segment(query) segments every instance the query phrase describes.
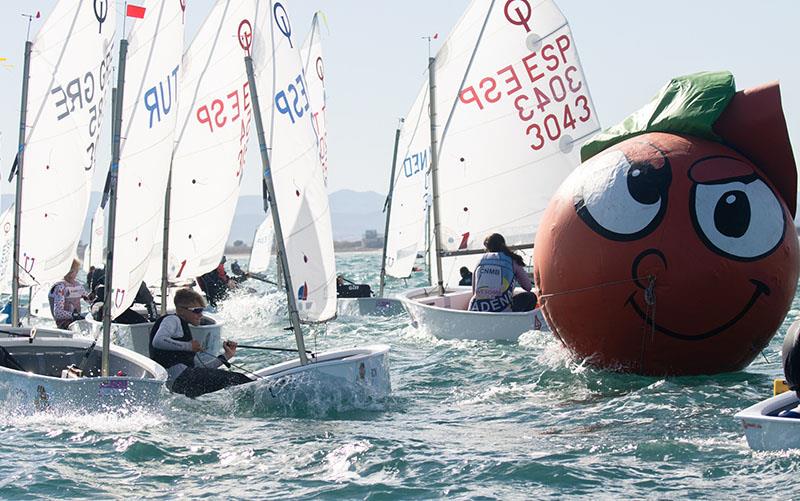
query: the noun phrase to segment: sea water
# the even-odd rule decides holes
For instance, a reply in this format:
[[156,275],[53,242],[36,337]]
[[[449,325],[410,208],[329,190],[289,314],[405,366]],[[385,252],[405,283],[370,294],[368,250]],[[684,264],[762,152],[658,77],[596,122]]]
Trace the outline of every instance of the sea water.
[[[22,415],[4,407],[0,412],[0,498],[211,498],[276,499],[299,498],[360,499],[525,499],[551,497],[632,498],[791,498],[796,496],[800,451],[762,453],[750,451],[734,413],[770,395],[773,378],[781,374],[780,347],[787,328],[800,314],[797,296],[784,324],[767,349],[745,371],[717,376],[658,378],[612,373],[587,367],[574,360],[550,333],[526,332],[518,342],[442,341],[410,327],[406,315],[387,318],[346,316],[306,334],[308,349],[319,350],[375,343],[389,343],[393,396],[364,409],[338,404],[334,387],[285,405],[262,406],[256,396],[225,391],[194,400],[166,394],[162,412],[86,416],[80,409],[53,414]],[[218,312],[226,322],[224,336],[246,344],[292,347],[293,339],[287,331],[285,296],[267,284],[247,282]],[[354,282],[377,285],[380,253],[338,254],[337,268]],[[284,360],[288,355],[241,349],[234,362],[243,369],[252,370]],[[389,293],[426,283],[426,275],[419,272],[410,281],[389,280]]]

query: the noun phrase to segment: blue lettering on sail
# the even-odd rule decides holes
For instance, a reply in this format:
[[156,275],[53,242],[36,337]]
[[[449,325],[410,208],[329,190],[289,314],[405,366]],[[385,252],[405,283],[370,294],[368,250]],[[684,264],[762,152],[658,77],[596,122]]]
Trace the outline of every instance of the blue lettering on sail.
[[[162,117],[167,115],[170,111],[177,96],[177,81],[178,65],[166,78],[166,95],[164,88],[164,81],[160,81],[157,86],[153,86],[145,92],[143,99],[143,103],[146,109],[150,112],[149,117],[149,128],[153,128],[153,116],[156,115],[156,119],[160,122]],[[173,87],[175,90],[173,95]]]
[[426,149],[422,151],[411,155],[405,158],[403,162],[404,173],[406,177],[410,177],[419,172],[423,172],[427,170],[428,156],[428,150]]
[[113,44],[109,44],[101,61],[98,69],[81,72],[73,79],[64,79],[67,84],[54,86],[49,90],[57,121],[64,120],[72,115],[85,113],[85,115],[79,118],[71,117],[77,124],[88,118],[87,128],[88,144],[86,151],[89,156],[89,163],[83,167],[88,171],[94,167],[96,143],[99,139],[100,125],[103,112],[104,90],[110,75],[110,71],[112,67]]
[[288,115],[293,124],[307,112],[310,106],[306,92],[305,82],[302,74],[299,74],[288,86],[286,91],[282,90],[277,93],[274,100],[278,111],[282,114]]

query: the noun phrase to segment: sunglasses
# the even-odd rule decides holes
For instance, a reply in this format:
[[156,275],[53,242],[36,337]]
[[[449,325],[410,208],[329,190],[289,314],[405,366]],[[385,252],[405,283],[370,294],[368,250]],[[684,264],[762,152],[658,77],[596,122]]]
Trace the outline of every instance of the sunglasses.
[[200,307],[192,308],[182,307],[185,309],[195,314],[202,314],[204,310],[204,308]]

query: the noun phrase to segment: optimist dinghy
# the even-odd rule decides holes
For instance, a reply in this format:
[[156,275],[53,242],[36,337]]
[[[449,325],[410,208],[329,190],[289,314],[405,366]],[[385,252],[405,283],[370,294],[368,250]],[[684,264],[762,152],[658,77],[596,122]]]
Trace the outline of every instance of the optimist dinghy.
[[[336,276],[329,208],[324,179],[324,170],[318,155],[318,142],[311,120],[300,115],[304,109],[283,105],[287,93],[296,91],[295,85],[303,85],[304,78],[298,45],[284,28],[289,25],[289,15],[284,5],[277,2],[260,2],[255,17],[253,37],[239,41],[246,54],[244,58],[261,155],[264,182],[274,229],[292,328],[299,358],[256,371],[253,375],[259,380],[268,380],[270,398],[276,398],[275,383],[295,394],[311,393],[322,384],[336,384],[337,390],[356,395],[355,402],[361,402],[364,394],[372,401],[387,396],[391,390],[388,363],[388,345],[376,345],[333,350],[307,356],[301,323],[320,323],[335,318],[337,305],[335,282]],[[268,111],[269,144],[266,137],[261,112],[262,106]],[[265,84],[264,99],[260,100],[257,82]],[[240,22],[238,18],[228,26],[234,34]],[[235,388],[239,391],[252,385],[245,384]],[[251,384],[259,388],[263,383],[256,381]],[[343,399],[349,399],[347,395],[339,393]]]
[[[763,451],[793,449],[800,448],[800,412],[795,410],[800,404],[800,398],[795,391],[789,390],[789,384],[782,379],[775,379],[773,388],[774,396],[751,406],[733,416],[741,421],[748,444],[752,449]],[[782,363],[787,379],[797,377],[797,358],[800,353],[800,345],[798,341],[800,334],[800,320],[795,320],[787,331],[782,348]]]
[[[100,23],[107,21],[106,31],[91,29],[99,20],[88,3],[61,1],[56,6],[33,42],[26,42],[20,127],[20,146],[16,164],[17,188],[15,206],[14,262],[12,284],[12,325],[19,324],[19,283],[46,281],[63,274],[70,264],[85,214],[96,142],[104,96],[98,89],[79,110],[60,109],[50,102],[63,92],[58,82],[67,82],[74,75],[88,75],[85,79],[74,79],[75,86],[87,81],[99,82],[97,89],[108,88],[109,63],[113,45],[116,9],[110,9]],[[0,397],[7,405],[17,405],[23,412],[72,409],[105,410],[124,406],[137,409],[159,405],[166,371],[156,363],[124,348],[109,345],[107,333],[100,348],[94,340],[70,338],[68,331],[16,327],[4,330],[7,337],[0,336]],[[34,124],[27,123],[28,103],[34,107]],[[56,210],[49,215],[49,207],[73,207],[74,211]],[[24,249],[25,260],[20,262],[20,249]],[[114,162],[119,159],[117,141]],[[73,111],[77,115],[61,121]],[[29,81],[32,100],[28,100]],[[85,141],[91,141],[90,148],[85,147]],[[119,109],[116,105],[115,114],[119,119]]]
[[396,276],[407,276],[424,234],[426,173],[430,171],[431,202],[430,210],[433,250],[430,261],[435,289],[409,291],[398,295],[418,326],[443,339],[516,339],[525,331],[534,330],[538,312],[490,314],[468,311],[460,290],[449,287],[460,279],[460,267],[473,270],[484,252],[483,239],[491,233],[501,233],[512,251],[531,249],[542,214],[552,194],[579,162],[579,149],[583,141],[600,129],[569,25],[554,2],[547,0],[532,5],[530,16],[521,23],[508,15],[507,2],[473,1],[435,57],[429,59],[428,85],[424,86],[404,123],[397,169],[394,205],[401,204],[387,235],[394,240],[387,254],[387,265]]
[[101,376],[102,351],[91,339],[79,338],[70,339],[38,336],[29,338],[0,338],[0,398],[6,406],[16,406],[21,412],[66,410],[77,409],[90,412],[128,407],[132,409],[157,408],[163,396],[162,388],[167,376],[166,371],[161,366],[149,359],[133,352],[116,346],[109,346],[108,370],[113,376]]
[[534,330],[549,330],[539,308],[524,312],[507,312],[497,313],[468,311],[467,307],[472,296],[472,287],[461,287],[447,288],[443,295],[435,288],[417,288],[401,294],[402,301],[412,320],[412,327],[423,329],[441,339],[507,340],[515,342],[523,332]]
[[800,399],[794,391],[786,391],[762,401],[735,414],[735,418],[741,421],[746,440],[751,449],[761,451],[769,451],[800,448],[800,415],[796,414],[791,417],[778,416],[781,412],[789,411],[800,405]]

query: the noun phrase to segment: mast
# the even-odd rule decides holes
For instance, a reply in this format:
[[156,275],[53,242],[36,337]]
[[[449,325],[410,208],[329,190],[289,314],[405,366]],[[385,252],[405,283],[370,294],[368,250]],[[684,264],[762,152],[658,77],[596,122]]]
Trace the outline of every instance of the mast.
[[278,246],[278,264],[282,272],[287,298],[290,319],[295,336],[301,365],[306,365],[308,361],[305,350],[303,335],[301,330],[298,310],[291,279],[279,215],[276,200],[276,195],[271,174],[270,162],[266,143],[251,55],[247,55],[244,59],[246,67],[251,96],[251,101],[253,109],[264,175],[264,179],[269,195],[269,201],[273,222],[276,242]]
[[431,268],[431,240],[430,236],[431,232],[430,226],[431,210],[431,206],[428,200],[427,194],[426,192],[425,209],[425,221],[424,225],[425,237],[425,248],[424,257],[427,275],[427,282],[431,285],[433,282]]
[[384,297],[384,292],[386,269],[386,258],[389,226],[392,204],[392,198],[399,140],[403,119],[400,119],[395,137],[389,189],[385,206],[386,213],[382,259],[379,290],[379,297]]
[[109,208],[108,225],[104,286],[102,365],[101,374],[104,378],[109,375],[109,355],[112,301],[113,301],[113,261],[115,233],[117,194],[118,172],[120,156],[120,141],[125,75],[125,67],[128,42],[124,37],[120,42],[119,62],[117,86],[113,100],[112,153],[112,159],[109,174]]
[[444,295],[444,289],[442,271],[442,263],[440,252],[442,248],[441,243],[439,211],[438,168],[438,148],[436,134],[436,106],[435,91],[436,87],[435,78],[435,67],[436,59],[429,56],[429,103],[430,123],[431,145],[431,174],[432,180],[433,202],[434,234],[434,248],[437,267],[437,282],[440,295]]
[[24,61],[19,133],[19,146],[17,158],[15,208],[14,231],[14,242],[12,268],[12,296],[11,322],[14,327],[19,326],[19,261],[20,239],[21,203],[24,158],[26,123],[28,94],[28,85],[30,70],[30,59],[32,48],[32,42],[28,40],[25,45]]
[[169,226],[170,218],[169,218],[171,199],[172,164],[171,160],[165,197],[164,212],[162,246],[161,288],[161,292],[160,315],[165,315],[167,311],[168,285],[168,267],[169,245]]
[[[83,260],[84,268],[91,267],[91,257],[92,243],[94,239],[93,236],[94,230],[95,218],[94,215],[91,219],[88,245],[84,249]],[[87,283],[92,279],[90,274],[87,278]],[[90,290],[87,292],[91,293],[94,291]]]

